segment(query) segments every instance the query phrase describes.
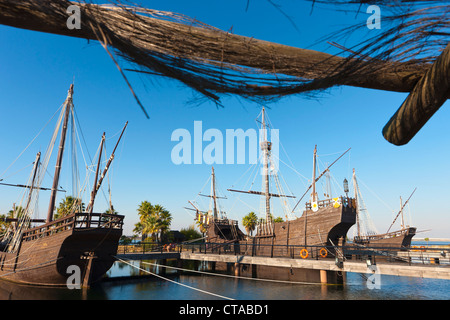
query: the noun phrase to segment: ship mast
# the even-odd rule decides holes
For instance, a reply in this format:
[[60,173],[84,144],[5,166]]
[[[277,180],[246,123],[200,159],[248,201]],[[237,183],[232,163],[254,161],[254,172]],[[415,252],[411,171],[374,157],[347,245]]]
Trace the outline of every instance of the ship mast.
[[212,180],[211,184],[212,192],[212,196],[214,205],[213,210],[214,220],[217,220],[217,206],[215,182],[215,178],[214,167],[212,167]]
[[404,208],[411,198],[412,196],[415,192],[417,188],[415,188],[409,197],[406,201],[402,206],[400,210],[396,216],[388,229],[386,233],[390,233],[389,232],[391,228],[394,224],[400,214],[402,214]]
[[[302,196],[298,201],[294,207],[291,212],[293,213],[297,207],[300,203],[302,199],[306,196],[310,189],[314,186],[315,189],[315,184],[331,167],[332,166],[349,151],[352,148],[349,148],[323,171],[317,178],[313,179],[312,183],[310,185]],[[311,198],[313,198],[314,190],[312,194],[311,193]],[[313,171],[313,176],[315,176],[315,174]],[[315,164],[315,159],[314,162]]]
[[265,107],[263,107],[262,112],[262,141],[260,142],[260,146],[263,153],[263,166],[264,186],[265,204],[266,218],[266,222],[268,222],[270,217],[270,203],[269,180],[269,158],[271,147],[271,142],[267,141],[267,135],[265,120]]
[[315,147],[313,157],[313,171],[312,184],[311,203],[312,204],[317,202],[316,183],[316,166],[317,150],[317,145],[315,145]]
[[53,221],[53,213],[55,206],[56,197],[60,174],[61,170],[61,166],[63,157],[65,143],[68,124],[69,117],[71,108],[73,108],[73,84],[71,84],[67,97],[64,103],[65,112],[63,125],[61,135],[60,142],[56,164],[55,171],[51,193],[50,201],[47,216],[47,223]]
[[[99,179],[98,176],[98,167],[97,165],[97,171],[95,179],[95,183],[93,189],[91,193],[91,198],[86,210],[89,214],[93,212],[93,209],[95,198],[107,173],[111,164],[115,157],[115,152],[121,140],[126,128],[127,128],[128,122],[129,121],[127,121],[120,135],[116,144],[100,177]],[[101,148],[103,146],[104,140],[103,135],[102,140]],[[98,166],[100,164],[100,159],[101,153],[100,151]],[[97,181],[98,178],[98,183]]]
[[[228,191],[258,195],[265,197],[265,211],[266,215],[265,219],[266,223],[271,222],[270,205],[270,197],[291,198],[295,198],[295,196],[290,196],[290,195],[270,193],[269,182],[269,166],[270,152],[272,147],[272,143],[268,139],[266,128],[267,127],[266,122],[265,109],[263,106],[262,113],[262,129],[260,129],[260,147],[262,152],[263,158],[263,168],[262,172],[263,178],[261,191],[255,191],[251,190],[245,191],[233,189],[227,189]],[[256,121],[260,122],[259,120]]]
[[25,208],[25,212],[29,213],[28,212],[28,210],[31,202],[34,186],[38,169],[41,155],[41,152],[38,152],[34,163],[33,172],[33,176],[31,182],[30,191],[28,195],[27,202]]
[[[401,215],[401,229],[403,230],[405,228],[404,217],[403,210],[400,212],[402,212]],[[403,206],[402,202],[402,198],[400,195],[400,208],[404,207]]]
[[356,205],[356,218],[357,236],[359,237],[361,236],[360,225],[360,211],[359,207],[358,190],[358,186],[356,178],[355,170],[353,167],[353,176],[352,176],[354,188],[354,194]]
[[90,214],[93,213],[93,206],[96,195],[97,189],[97,185],[100,167],[101,158],[102,156],[102,152],[105,140],[105,133],[103,133],[101,140],[99,151],[98,161],[95,175],[93,191],[92,189],[91,193],[91,197],[90,201],[88,205],[88,210],[86,211]]

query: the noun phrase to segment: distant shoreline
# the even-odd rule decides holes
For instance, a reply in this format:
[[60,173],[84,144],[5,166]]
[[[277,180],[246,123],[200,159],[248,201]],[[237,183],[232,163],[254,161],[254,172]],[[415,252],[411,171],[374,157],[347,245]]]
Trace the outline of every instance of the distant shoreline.
[[[446,242],[450,243],[450,238],[428,238],[428,241],[431,242]],[[421,242],[426,241],[425,238],[415,238],[415,236],[412,240],[412,242]]]

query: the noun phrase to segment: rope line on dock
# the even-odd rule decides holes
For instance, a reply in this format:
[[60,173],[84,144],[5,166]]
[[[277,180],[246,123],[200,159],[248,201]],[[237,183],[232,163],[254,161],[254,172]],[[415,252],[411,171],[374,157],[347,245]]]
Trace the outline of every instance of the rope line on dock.
[[340,284],[330,284],[306,282],[291,281],[283,280],[266,279],[238,276],[229,275],[225,274],[215,273],[210,272],[193,270],[170,266],[152,263],[148,262],[143,262],[143,261],[140,263],[144,264],[153,265],[155,266],[168,268],[177,270],[198,273],[208,275],[216,276],[225,277],[236,279],[250,280],[259,281],[269,282],[282,283],[291,284],[314,285],[321,285],[319,286],[325,285],[334,286]]
[[214,296],[224,299],[231,300],[235,300],[235,299],[216,294],[208,291],[203,290],[193,287],[187,285],[161,276],[136,266],[126,261],[119,258],[115,257],[116,259],[129,265],[142,271],[167,281],[184,287],[197,291]]

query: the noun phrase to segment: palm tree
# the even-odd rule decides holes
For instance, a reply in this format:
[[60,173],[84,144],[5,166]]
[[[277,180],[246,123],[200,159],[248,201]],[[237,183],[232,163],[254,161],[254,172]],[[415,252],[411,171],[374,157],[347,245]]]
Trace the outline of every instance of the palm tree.
[[153,241],[158,240],[158,236],[163,234],[169,230],[172,219],[170,212],[160,205],[153,205],[147,201],[142,201],[137,210],[139,215],[140,219],[139,223],[135,225],[135,230],[142,233],[143,242],[149,233]]
[[21,218],[25,211],[23,207],[22,206],[18,206],[16,207],[15,207],[11,210],[8,212],[7,217],[10,218]]
[[160,205],[156,205],[153,208],[153,212],[154,214],[157,218],[157,227],[159,232],[160,238],[161,239],[162,239],[162,235],[167,232],[170,228],[171,222],[173,218],[172,217],[169,211],[164,208],[164,207]]
[[153,207],[150,202],[146,201],[142,201],[137,210],[138,211],[139,219],[140,219],[139,223],[135,224],[135,230],[140,233],[142,234],[142,241],[146,241],[144,240],[146,239],[148,232],[149,234],[152,228],[149,225],[149,219]]
[[113,208],[111,208],[104,211],[106,212],[103,213],[108,214],[118,214],[120,213]]
[[207,232],[206,226],[205,225],[202,221],[198,220],[196,220],[196,224],[203,236],[204,237],[206,232]]
[[274,219],[273,220],[274,223],[284,222],[283,218],[282,217],[278,217]]
[[[24,212],[23,211],[22,207],[18,207],[14,209],[16,210],[11,210],[6,214],[4,214],[0,215],[0,234],[2,234],[6,232],[10,226],[11,224],[11,222],[7,222],[6,219],[9,218],[14,218],[14,212],[19,212],[20,214]],[[22,210],[17,210],[18,208]]]
[[55,219],[61,218],[76,212],[83,212],[85,209],[85,205],[82,201],[81,199],[70,196],[66,196],[60,203],[58,208],[57,209],[57,214],[55,215]]
[[179,231],[186,237],[186,240],[194,240],[199,239],[203,237],[195,228],[195,225],[191,225],[187,228],[183,228]]
[[258,220],[258,218],[254,212],[250,212],[249,214],[243,217],[242,223],[246,230],[247,234],[250,233],[251,236],[253,234],[251,233],[255,230]]

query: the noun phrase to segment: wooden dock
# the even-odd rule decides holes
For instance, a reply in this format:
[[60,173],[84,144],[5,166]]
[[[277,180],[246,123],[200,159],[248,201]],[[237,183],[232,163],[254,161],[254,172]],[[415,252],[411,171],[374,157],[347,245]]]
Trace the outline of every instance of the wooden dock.
[[[297,259],[261,257],[225,255],[182,252],[180,258],[184,260],[191,260],[217,262],[235,263],[253,265],[260,265],[278,267],[306,269],[362,273],[373,273],[373,267],[370,269],[366,262],[356,261],[345,261],[341,263],[342,267],[338,266],[335,260],[331,259],[313,260],[315,259]],[[450,267],[437,265],[423,264],[389,263],[380,262],[376,264],[376,269],[379,274],[384,275],[404,276],[413,277],[441,279],[450,280]]]
[[[413,277],[450,280],[450,249],[446,248],[414,247],[407,250],[399,248],[372,248],[348,246],[326,248],[327,254],[320,254],[325,248],[320,247],[308,246],[309,256],[303,259],[299,253],[303,247],[293,246],[271,246],[271,254],[264,256],[255,254],[251,247],[226,244],[218,245],[201,243],[194,245],[188,244],[172,247],[170,252],[166,251],[167,247],[159,248],[150,245],[122,247],[115,258],[126,260],[179,260],[180,266],[184,260],[212,262],[214,266],[220,265],[228,271],[234,271],[234,275],[239,275],[240,270],[253,270],[249,275],[259,277],[261,271],[261,275],[275,272],[283,275],[282,269],[288,270],[291,275],[293,270],[297,270],[296,277],[300,273],[304,279],[329,283],[340,283],[341,275],[347,272],[366,274],[372,274]],[[150,248],[157,251],[137,251],[146,248]]]
[[119,259],[126,260],[159,260],[176,259],[180,259],[181,257],[179,252],[146,252],[144,253],[126,253],[116,254],[115,258]]

